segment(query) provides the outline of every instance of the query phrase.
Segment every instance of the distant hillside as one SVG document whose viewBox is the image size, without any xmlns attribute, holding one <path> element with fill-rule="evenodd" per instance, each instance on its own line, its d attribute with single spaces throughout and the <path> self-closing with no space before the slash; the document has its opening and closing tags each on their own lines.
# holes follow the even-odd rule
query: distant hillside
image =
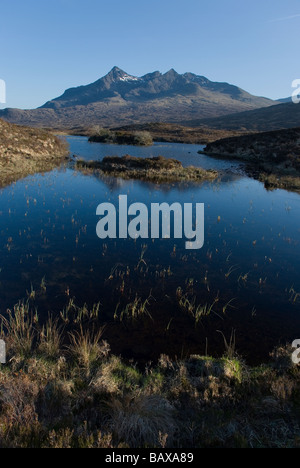
<svg viewBox="0 0 300 468">
<path fill-rule="evenodd" d="M 236 137 L 225 138 L 208 144 L 204 150 L 206 154 L 222 156 L 228 158 L 235 158 L 255 162 L 267 161 L 273 163 L 274 167 L 284 163 L 284 169 L 293 167 L 300 171 L 300 128 L 275 131 L 248 135 Z"/>
<path fill-rule="evenodd" d="M 292 102 L 292 97 L 288 97 L 286 98 L 278 99 L 277 102 L 282 103 L 288 103 Z"/>
<path fill-rule="evenodd" d="M 285 103 L 269 107 L 241 113 L 238 113 L 224 117 L 209 119 L 202 119 L 182 122 L 183 125 L 208 127 L 212 129 L 225 130 L 258 132 L 267 131 L 278 130 L 282 129 L 300 127 L 300 104 L 289 103 Z"/>
<path fill-rule="evenodd" d="M 184 119 L 190 120 L 216 117 L 243 111 L 274 105 L 275 101 L 260 97 L 256 97 L 237 87 L 230 84 L 213 82 L 204 77 L 189 73 L 181 75 L 174 70 L 165 73 L 155 72 L 139 77 L 132 76 L 116 67 L 104 77 L 89 85 L 69 89 L 60 97 L 50 100 L 39 109 L 31 110 L 7 109 L 0 111 L 0 117 L 14 123 L 59 129 L 68 129 L 82 125 L 86 126 L 99 125 L 109 127 L 150 122 L 162 122 L 177 123 Z"/>
<path fill-rule="evenodd" d="M 154 141 L 159 142 L 186 143 L 203 145 L 227 137 L 243 135 L 246 132 L 238 131 L 232 131 L 211 129 L 202 127 L 189 127 L 176 124 L 154 123 L 149 123 L 147 124 L 139 124 L 120 127 L 113 129 L 117 131 L 134 132 L 149 132 L 151 135 Z"/>
</svg>

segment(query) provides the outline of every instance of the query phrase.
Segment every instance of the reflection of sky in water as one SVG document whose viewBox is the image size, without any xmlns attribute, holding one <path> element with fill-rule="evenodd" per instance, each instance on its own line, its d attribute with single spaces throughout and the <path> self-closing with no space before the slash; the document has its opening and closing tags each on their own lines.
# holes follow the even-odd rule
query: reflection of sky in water
<svg viewBox="0 0 300 468">
<path fill-rule="evenodd" d="M 199 295 L 207 302 L 208 296 L 224 298 L 225 303 L 234 297 L 236 309 L 229 311 L 231 318 L 227 326 L 240 330 L 244 338 L 257 347 L 259 340 L 267 339 L 266 349 L 278 340 L 300 338 L 300 297 L 293 302 L 293 291 L 300 292 L 299 268 L 300 264 L 300 195 L 281 191 L 267 192 L 259 182 L 237 175 L 221 182 L 187 186 L 157 186 L 137 181 L 123 181 L 110 178 L 99 179 L 62 168 L 49 174 L 30 177 L 0 191 L 0 307 L 1 313 L 26 295 L 32 286 L 37 290 L 42 278 L 46 278 L 47 294 L 39 298 L 39 311 L 57 310 L 66 304 L 65 291 L 68 287 L 79 302 L 95 302 L 108 294 L 103 285 L 116 264 L 133 266 L 137 264 L 144 242 L 124 241 L 108 241 L 104 249 L 103 242 L 96 237 L 96 209 L 99 203 L 107 201 L 117 204 L 119 194 L 127 194 L 129 203 L 137 201 L 149 204 L 153 202 L 205 203 L 205 247 L 200 251 L 191 253 L 184 251 L 184 241 L 165 240 L 149 241 L 145 257 L 148 264 L 172 269 L 169 295 L 179 286 L 184 287 L 187 278 L 193 278 Z M 159 154 L 183 160 L 188 164 L 205 161 L 205 166 L 226 169 L 232 166 L 231 162 L 214 160 L 197 154 L 198 146 L 157 144 L 154 148 L 133 148 L 88 144 L 85 138 L 71 137 L 71 152 L 90 159 L 115 154 L 150 155 Z M 155 288 L 159 291 L 160 283 L 151 278 L 148 284 L 140 287 L 149 290 Z M 176 258 L 170 257 L 175 243 L 178 249 Z M 185 262 L 179 259 L 187 255 Z M 251 319 L 251 310 L 256 319 Z"/>
<path fill-rule="evenodd" d="M 142 148 L 137 146 L 117 145 L 113 145 L 93 143 L 88 143 L 86 137 L 68 137 L 68 141 L 70 145 L 70 152 L 83 158 L 89 160 L 100 160 L 107 156 L 123 156 L 127 154 L 137 157 L 156 157 L 161 155 L 167 158 L 174 158 L 180 160 L 184 166 L 194 165 L 209 169 L 213 166 L 216 169 L 222 169 L 230 167 L 234 168 L 238 168 L 240 164 L 234 161 L 228 163 L 228 161 L 216 160 L 212 161 L 212 159 L 204 155 L 199 155 L 198 151 L 203 149 L 205 146 L 198 145 L 182 144 L 156 143 L 152 146 Z"/>
</svg>

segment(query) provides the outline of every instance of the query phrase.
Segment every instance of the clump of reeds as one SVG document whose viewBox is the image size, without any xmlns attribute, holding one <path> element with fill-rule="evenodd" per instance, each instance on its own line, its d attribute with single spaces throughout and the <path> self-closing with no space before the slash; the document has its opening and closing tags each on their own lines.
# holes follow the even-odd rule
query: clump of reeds
<svg viewBox="0 0 300 468">
<path fill-rule="evenodd" d="M 8 343 L 9 352 L 17 354 L 25 357 L 31 354 L 36 336 L 36 326 L 38 318 L 35 312 L 35 316 L 30 310 L 29 303 L 20 302 L 11 310 L 7 310 L 7 316 L 0 316 L 1 322 L 1 329 L 8 338 Z"/>
<path fill-rule="evenodd" d="M 203 305 L 201 304 L 197 304 L 197 300 L 196 296 L 191 297 L 189 293 L 184 294 L 181 288 L 178 288 L 176 292 L 176 296 L 178 304 L 181 310 L 191 316 L 194 320 L 196 326 L 203 318 L 208 317 L 214 312 L 214 306 L 219 302 L 219 298 L 217 296 L 211 304 L 207 303 Z"/>
<path fill-rule="evenodd" d="M 101 338 L 103 334 L 104 329 L 103 327 L 96 331 L 87 329 L 87 330 L 82 329 L 84 328 L 80 324 L 80 329 L 81 330 L 69 333 L 70 344 L 67 348 L 69 353 L 74 360 L 77 364 L 89 373 L 91 369 L 94 365 L 98 363 L 105 357 L 109 354 L 110 349 L 108 344 L 104 341 L 101 342 Z"/>
<path fill-rule="evenodd" d="M 109 426 L 113 434 L 117 441 L 124 441 L 131 447 L 143 447 L 147 446 L 156 447 L 160 447 L 161 434 L 166 434 L 165 444 L 167 441 L 171 444 L 176 429 L 175 410 L 173 406 L 165 399 L 159 395 L 147 395 L 141 392 L 135 392 L 132 394 L 128 394 L 120 398 L 114 398 L 106 405 L 110 416 Z"/>
<path fill-rule="evenodd" d="M 136 296 L 134 300 L 126 305 L 119 313 L 120 303 L 117 305 L 114 316 L 115 321 L 119 320 L 121 322 L 125 321 L 129 321 L 133 322 L 142 317 L 147 317 L 152 319 L 151 315 L 148 309 L 149 303 L 150 305 L 150 300 L 152 296 L 150 295 L 146 300 L 142 300 L 140 297 Z"/>
<path fill-rule="evenodd" d="M 59 357 L 61 352 L 63 329 L 59 324 L 59 320 L 54 318 L 50 316 L 46 324 L 42 326 L 39 336 L 40 340 L 38 347 L 39 352 L 43 353 L 48 357 L 54 359 Z"/>
</svg>

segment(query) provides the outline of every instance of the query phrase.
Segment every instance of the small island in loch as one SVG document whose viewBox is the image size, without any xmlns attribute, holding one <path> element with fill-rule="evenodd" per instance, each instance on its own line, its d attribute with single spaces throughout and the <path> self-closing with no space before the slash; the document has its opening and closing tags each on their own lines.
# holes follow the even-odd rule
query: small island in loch
<svg viewBox="0 0 300 468">
<path fill-rule="evenodd" d="M 119 130 L 112 130 L 99 127 L 92 130 L 92 134 L 89 138 L 89 142 L 96 143 L 102 143 L 123 145 L 144 146 L 153 146 L 153 141 L 152 137 L 150 133 L 146 131 L 134 131 L 134 132 Z"/>
<path fill-rule="evenodd" d="M 195 182 L 212 181 L 218 178 L 218 172 L 214 170 L 207 170 L 197 167 L 183 167 L 181 162 L 174 159 L 168 159 L 161 156 L 152 158 L 141 158 L 133 157 L 128 154 L 123 157 L 106 157 L 101 161 L 92 161 L 78 160 L 76 163 L 76 169 L 89 173 L 94 172 L 105 175 L 108 175 L 125 179 L 136 179 L 158 183 L 181 182 Z"/>
</svg>

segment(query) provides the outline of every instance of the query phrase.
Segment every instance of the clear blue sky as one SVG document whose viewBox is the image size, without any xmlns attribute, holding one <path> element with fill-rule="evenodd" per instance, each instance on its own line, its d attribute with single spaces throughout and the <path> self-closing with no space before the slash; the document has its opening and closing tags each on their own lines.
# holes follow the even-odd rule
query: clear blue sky
<svg viewBox="0 0 300 468">
<path fill-rule="evenodd" d="M 300 23 L 300 4 L 299 0 L 127 0 L 8 0 L 0 4 L 1 23 L 0 30 L 1 51 L 0 76 L 7 83 L 7 102 L 6 107 L 34 108 L 59 95 L 67 88 L 93 82 L 105 74 L 115 65 L 134 75 L 140 75 L 157 70 L 164 72 L 173 67 L 180 73 L 188 71 L 207 76 L 211 80 L 226 81 L 239 86 L 255 94 L 275 98 L 291 96 L 291 82 L 300 77 L 299 55 Z"/>
</svg>

